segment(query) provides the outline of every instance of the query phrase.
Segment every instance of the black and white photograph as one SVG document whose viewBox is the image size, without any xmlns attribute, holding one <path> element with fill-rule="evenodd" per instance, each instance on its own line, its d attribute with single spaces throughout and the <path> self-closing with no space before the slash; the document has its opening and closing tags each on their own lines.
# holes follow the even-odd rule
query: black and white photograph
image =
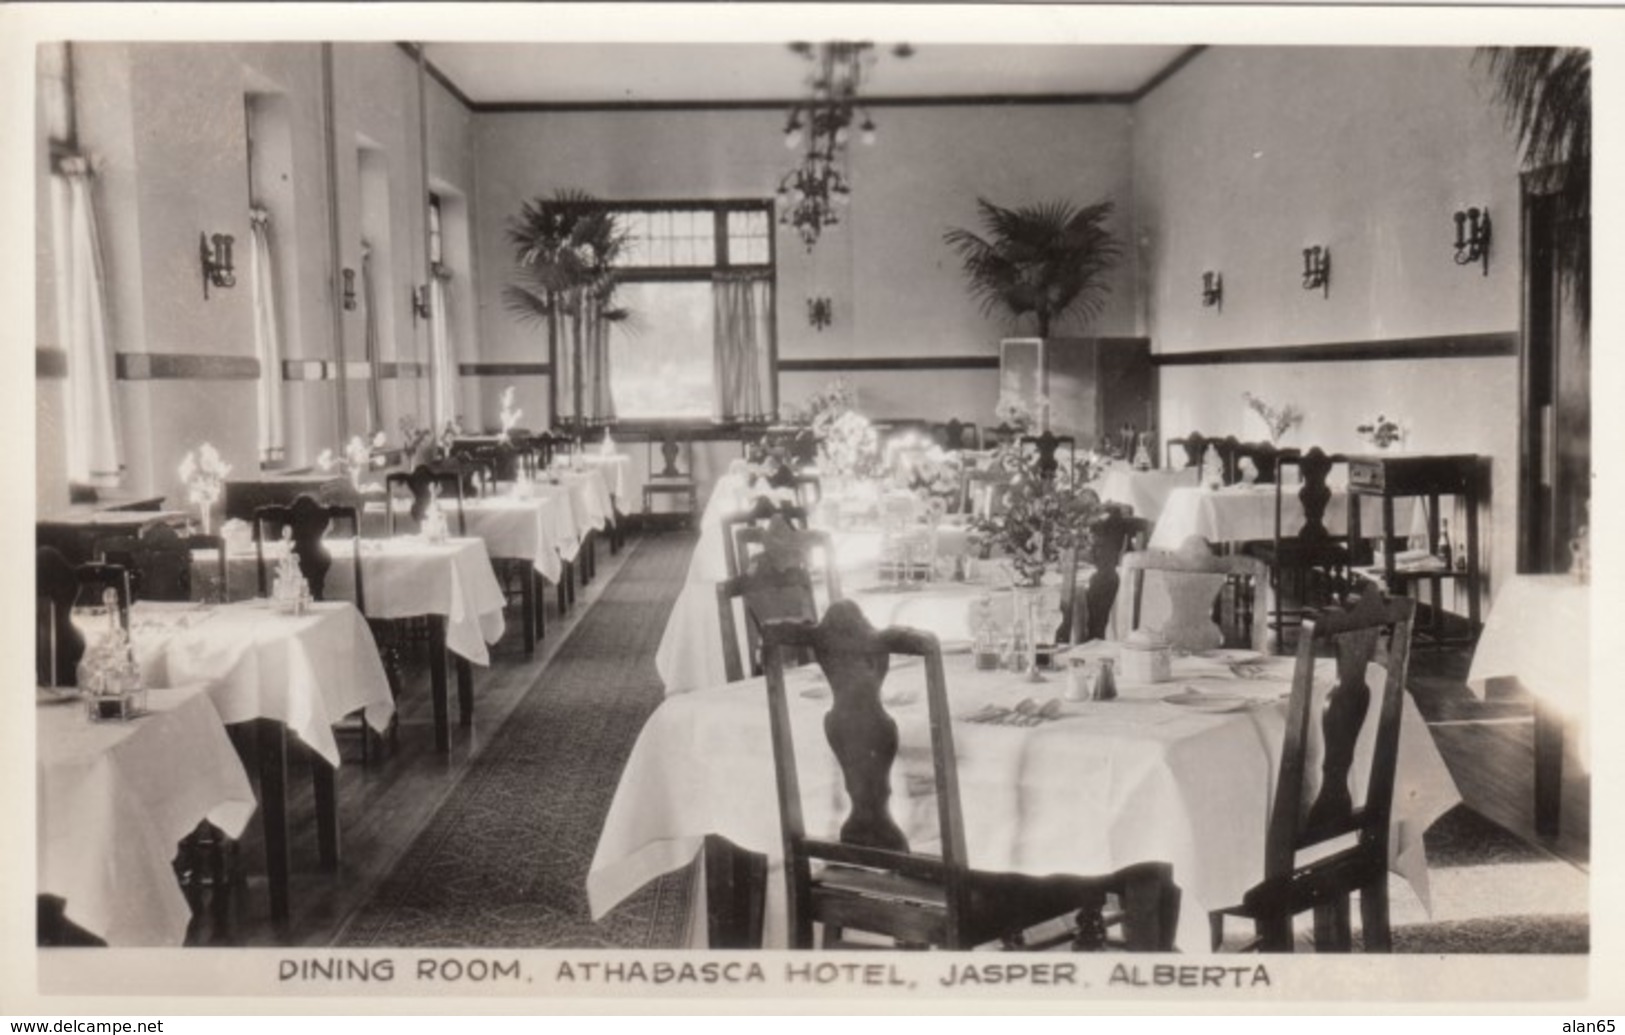
<svg viewBox="0 0 1625 1035">
<path fill-rule="evenodd" d="M 1592 875 L 1593 836 L 1618 804 L 1592 766 L 1607 744 L 1606 506 L 1608 407 L 1592 405 L 1621 322 L 1592 266 L 1619 277 L 1616 236 L 1592 216 L 1625 23 L 1616 9 L 773 5 L 372 5 L 150 6 L 151 19 L 16 5 L 7 96 L 6 236 L 33 244 L 6 267 L 16 438 L 7 482 L 32 493 L 33 553 L 35 698 L 6 704 L 5 852 L 8 980 L 28 1001 L 94 1011 L 98 997 L 505 996 L 555 1004 L 594 998 L 883 996 L 925 1012 L 956 1002 L 1119 1004 L 1363 1000 L 1581 1003 L 1609 993 L 1610 874 Z"/>
</svg>

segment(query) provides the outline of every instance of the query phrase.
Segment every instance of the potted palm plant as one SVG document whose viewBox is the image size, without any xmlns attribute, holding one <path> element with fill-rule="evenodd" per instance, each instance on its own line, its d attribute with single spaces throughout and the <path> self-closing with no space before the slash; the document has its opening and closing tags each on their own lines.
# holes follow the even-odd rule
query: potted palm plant
<svg viewBox="0 0 1625 1035">
<path fill-rule="evenodd" d="M 620 224 L 614 212 L 583 191 L 565 189 L 548 198 L 538 198 L 524 204 L 519 215 L 509 220 L 508 237 L 516 252 L 515 279 L 504 288 L 504 302 L 509 311 L 526 320 L 543 323 L 547 327 L 549 350 L 555 364 L 568 365 L 566 388 L 570 391 L 571 415 L 578 423 L 586 415 L 589 370 L 602 368 L 587 349 L 607 350 L 606 325 L 629 320 L 631 313 L 615 301 L 619 279 L 617 266 L 629 247 L 630 235 Z M 560 337 L 568 329 L 568 354 L 560 353 Z M 607 417 L 597 405 L 592 416 Z"/>
<path fill-rule="evenodd" d="M 1029 320 L 1038 337 L 1047 339 L 1058 324 L 1071 320 L 1085 322 L 1099 315 L 1110 290 L 1107 277 L 1122 255 L 1122 246 L 1108 226 L 1114 207 L 1109 199 L 1080 208 L 1067 201 L 1054 201 L 1008 209 L 978 197 L 983 233 L 956 227 L 945 233 L 944 240 L 959 256 L 971 291 L 987 315 L 1004 314 L 1016 325 Z"/>
</svg>

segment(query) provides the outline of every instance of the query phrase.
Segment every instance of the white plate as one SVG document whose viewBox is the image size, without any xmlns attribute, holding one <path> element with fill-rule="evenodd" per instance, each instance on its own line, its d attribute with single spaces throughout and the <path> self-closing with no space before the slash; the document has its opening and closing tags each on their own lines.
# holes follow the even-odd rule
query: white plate
<svg viewBox="0 0 1625 1035">
<path fill-rule="evenodd" d="M 1256 704 L 1256 699 L 1218 694 L 1210 694 L 1191 688 L 1186 688 L 1180 692 L 1161 698 L 1162 702 L 1191 710 L 1209 713 L 1225 713 L 1245 710 Z"/>
<path fill-rule="evenodd" d="M 1230 663 L 1240 663 L 1260 661 L 1266 657 L 1263 653 L 1255 650 L 1235 648 L 1218 648 L 1210 650 L 1198 652 L 1193 657 Z"/>
<path fill-rule="evenodd" d="M 940 648 L 943 655 L 970 654 L 973 647 L 973 640 L 966 638 L 955 638 L 953 639 L 943 639 L 939 641 Z"/>
</svg>

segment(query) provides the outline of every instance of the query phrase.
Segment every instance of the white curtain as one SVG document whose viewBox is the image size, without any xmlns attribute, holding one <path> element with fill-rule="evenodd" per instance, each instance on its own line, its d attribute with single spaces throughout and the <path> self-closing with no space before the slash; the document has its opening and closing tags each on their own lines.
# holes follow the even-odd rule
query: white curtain
<svg viewBox="0 0 1625 1035">
<path fill-rule="evenodd" d="M 772 317 L 772 285 L 769 279 L 756 275 L 723 275 L 714 278 L 713 292 L 715 345 L 714 360 L 716 415 L 719 419 L 758 419 L 766 415 L 770 405 L 771 393 L 767 380 L 770 369 L 769 354 L 774 333 Z"/>
<path fill-rule="evenodd" d="M 369 435 L 374 431 L 381 429 L 382 415 L 381 391 L 379 377 L 379 335 L 377 300 L 372 262 L 372 248 L 368 242 L 362 241 L 362 302 L 365 312 L 364 335 L 364 354 L 367 365 L 367 413 L 366 428 Z"/>
<path fill-rule="evenodd" d="M 122 467 L 113 389 L 113 359 L 108 336 L 104 270 L 91 190 L 92 171 L 86 158 L 69 155 L 59 160 L 53 183 L 57 223 L 55 265 L 59 327 L 68 364 L 66 419 L 66 440 L 69 481 L 98 485 L 116 485 Z"/>
<path fill-rule="evenodd" d="M 261 371 L 258 392 L 258 444 L 262 460 L 278 460 L 285 455 L 283 420 L 280 332 L 277 317 L 277 298 L 270 237 L 270 217 L 266 209 L 257 206 L 251 209 L 250 273 L 251 277 L 255 348 Z"/>
<path fill-rule="evenodd" d="M 448 307 L 450 294 L 449 275 L 437 273 L 430 279 L 429 290 L 431 350 L 431 396 L 433 427 L 438 435 L 457 415 L 457 371 L 451 339 Z"/>
<path fill-rule="evenodd" d="M 558 415 L 563 417 L 594 421 L 614 420 L 616 413 L 611 383 L 610 349 L 608 329 L 593 298 L 582 298 L 576 306 L 565 303 L 566 312 L 550 315 L 556 343 L 554 366 Z M 576 411 L 578 381 L 580 392 L 580 413 Z"/>
</svg>

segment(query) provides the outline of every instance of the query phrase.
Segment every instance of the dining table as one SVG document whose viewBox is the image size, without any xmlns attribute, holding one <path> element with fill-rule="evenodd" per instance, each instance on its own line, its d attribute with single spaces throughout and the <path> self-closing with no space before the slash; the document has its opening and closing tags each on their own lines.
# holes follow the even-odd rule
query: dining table
<svg viewBox="0 0 1625 1035">
<path fill-rule="evenodd" d="M 1055 674 L 1036 684 L 1022 671 L 979 669 L 959 651 L 943 656 L 970 866 L 1026 874 L 1111 874 L 1146 862 L 1169 862 L 1181 899 L 1173 943 L 1184 951 L 1207 951 L 1208 911 L 1236 904 L 1263 875 L 1266 828 L 1279 766 L 1294 659 L 1225 651 L 1174 658 L 1170 683 L 1134 684 L 1120 677 L 1116 701 L 1070 700 Z M 591 913 L 599 918 L 651 879 L 709 857 L 708 843 L 717 838 L 767 858 L 762 942 L 769 947 L 786 944 L 781 832 L 764 681 L 754 678 L 668 696 L 646 722 L 623 771 L 586 879 Z M 1461 798 L 1424 723 L 1408 695 L 1403 704 L 1390 862 L 1425 904 L 1429 895 L 1423 832 Z M 937 843 L 923 665 L 916 659 L 894 660 L 882 697 L 898 726 L 899 749 L 892 779 L 891 813 L 915 850 L 931 852 Z M 843 778 L 821 730 L 831 691 L 815 666 L 791 670 L 786 681 L 806 827 L 812 836 L 835 837 L 848 808 Z M 707 878 L 698 878 L 690 932 L 697 943 L 707 938 Z M 1090 664 L 1117 656 L 1115 643 L 1095 640 L 1070 652 Z M 1043 713 L 1055 717 L 1027 725 L 976 721 L 979 716 Z M 1372 728 L 1358 742 L 1355 772 L 1371 764 Z M 1335 674 L 1330 659 L 1316 664 L 1316 678 L 1329 684 Z"/>
<path fill-rule="evenodd" d="M 93 721 L 79 698 L 42 690 L 36 692 L 35 727 L 37 826 L 36 865 L 38 894 L 62 898 L 64 917 L 112 947 L 182 945 L 192 914 L 173 869 L 178 843 L 206 819 L 230 837 L 240 836 L 257 807 L 250 781 L 226 732 L 215 700 L 205 684 L 148 688 L 142 712 L 129 719 Z"/>
<path fill-rule="evenodd" d="M 357 711 L 372 730 L 386 732 L 395 712 L 394 700 L 369 627 L 351 603 L 342 600 L 308 604 L 300 614 L 286 613 L 261 598 L 224 604 L 139 601 L 130 610 L 130 640 L 145 683 L 154 686 L 200 685 L 206 688 L 224 724 L 253 726 L 273 916 L 288 915 L 287 755 L 290 736 L 313 754 L 318 856 L 325 870 L 338 866 L 339 844 L 335 780 L 342 761 L 333 726 Z"/>
<path fill-rule="evenodd" d="M 1171 487 L 1151 535 L 1150 547 L 1175 550 L 1190 536 L 1198 536 L 1214 545 L 1274 540 L 1276 529 L 1277 484 L 1271 483 L 1239 483 L 1215 489 L 1193 484 Z M 1281 528 L 1285 534 L 1295 535 L 1304 523 L 1304 512 L 1294 484 L 1280 486 Z M 1332 488 L 1323 523 L 1333 535 L 1347 534 L 1350 494 L 1343 488 Z M 1395 527 L 1409 529 L 1409 535 L 1426 535 L 1425 510 L 1415 499 L 1395 499 Z M 1360 496 L 1361 529 L 1381 529 L 1381 501 L 1375 497 Z"/>
<path fill-rule="evenodd" d="M 1171 494 L 1176 488 L 1196 485 L 1199 479 L 1197 469 L 1146 468 L 1141 470 L 1119 460 L 1107 465 L 1092 485 L 1102 501 L 1118 503 L 1131 507 L 1134 515 L 1154 523 L 1161 515 Z"/>
<path fill-rule="evenodd" d="M 1504 578 L 1478 639 L 1467 678 L 1467 688 L 1482 700 L 1493 682 L 1514 681 L 1533 697 L 1535 728 L 1534 816 L 1537 833 L 1555 838 L 1561 829 L 1561 790 L 1566 741 L 1574 747 L 1577 762 L 1590 767 L 1589 722 L 1591 677 L 1591 586 L 1570 574 L 1553 574 L 1515 574 Z"/>
<path fill-rule="evenodd" d="M 993 605 L 1002 614 L 1012 593 L 1008 581 L 999 582 L 1000 569 L 992 562 L 973 565 L 978 571 L 958 579 L 933 572 L 930 578 L 904 579 L 888 577 L 883 556 L 885 533 L 872 522 L 859 521 L 828 528 L 843 597 L 857 602 L 871 622 L 878 625 L 899 624 L 925 629 L 953 641 L 971 639 L 970 606 L 989 595 L 1004 602 Z M 700 521 L 700 536 L 656 653 L 656 668 L 669 695 L 720 683 L 727 679 L 717 587 L 728 575 L 722 532 L 722 518 L 746 508 L 755 497 L 748 476 L 726 475 L 719 479 Z M 945 524 L 935 531 L 935 549 L 941 558 L 964 554 L 968 546 L 966 529 Z M 822 568 L 831 558 L 814 556 L 813 582 L 820 607 L 827 598 Z M 747 643 L 742 605 L 735 601 L 735 624 L 741 658 Z M 1049 595 L 1058 600 L 1058 592 L 1053 586 Z"/>
</svg>

